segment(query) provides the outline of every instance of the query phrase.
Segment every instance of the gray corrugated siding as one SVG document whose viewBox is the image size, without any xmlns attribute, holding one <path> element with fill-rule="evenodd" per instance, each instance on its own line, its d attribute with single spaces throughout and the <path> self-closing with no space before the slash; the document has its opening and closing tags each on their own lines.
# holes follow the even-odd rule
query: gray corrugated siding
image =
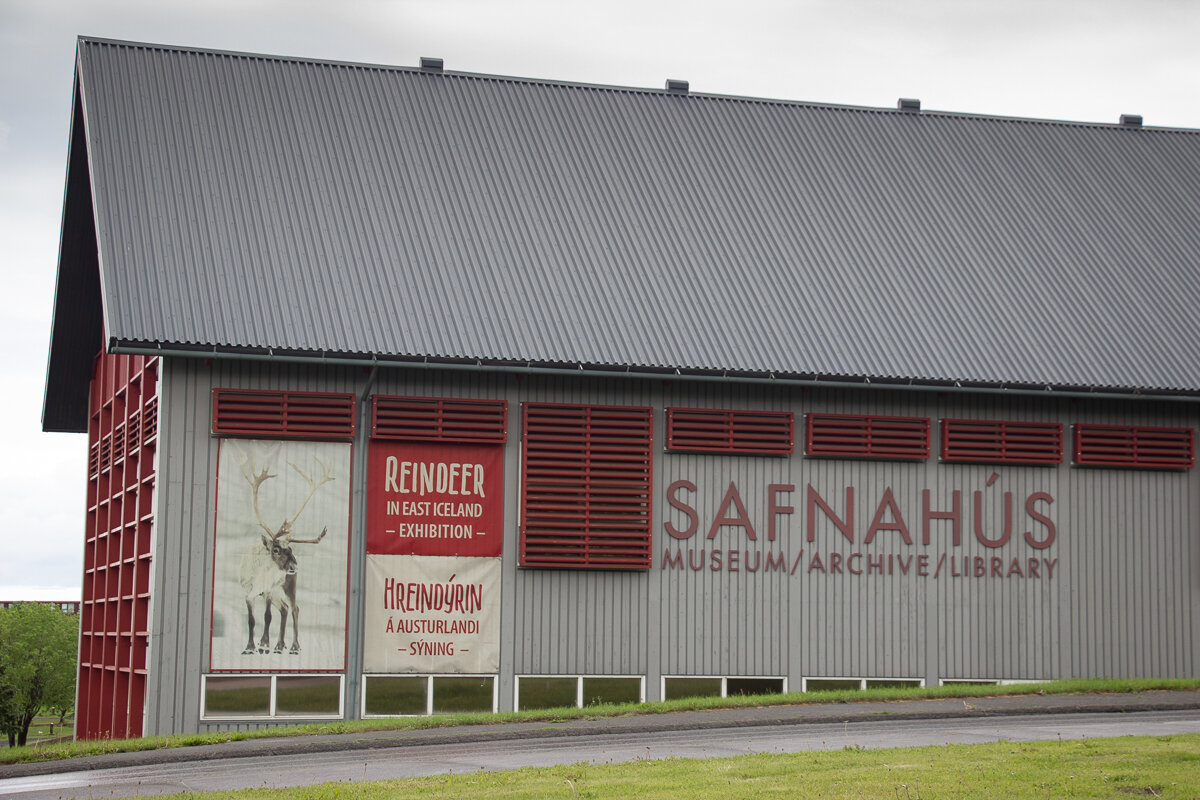
<svg viewBox="0 0 1200 800">
<path fill-rule="evenodd" d="M 912 113 L 607 88 L 187 51 L 80 40 L 79 64 L 109 336 L 118 341 L 456 358 L 1072 386 L 1200 390 L 1200 204 L 1200 133 Z"/>
<path fill-rule="evenodd" d="M 509 404 L 509 439 L 506 449 L 500 708 L 511 707 L 515 675 L 633 674 L 646 676 L 648 698 L 657 698 L 662 675 L 785 676 L 796 690 L 805 677 L 1030 679 L 1077 677 L 1195 676 L 1200 673 L 1200 557 L 1197 469 L 1182 472 L 976 465 L 853 461 L 833 459 L 734 457 L 663 452 L 665 406 L 791 410 L 797 415 L 797 441 L 803 443 L 802 415 L 809 411 L 927 416 L 934 420 L 949 417 L 1196 427 L 1198 411 L 1189 404 L 875 391 L 824 391 L 652 381 L 380 370 L 372 393 L 505 399 Z M 168 359 L 163 366 L 159 487 L 147 734 L 257 725 L 199 722 L 200 675 L 206 670 L 217 445 L 208 432 L 211 389 L 216 386 L 358 392 L 368 383 L 367 371 Z M 534 570 L 518 568 L 520 404 L 526 401 L 650 405 L 656 409 L 654 483 L 654 568 L 645 572 Z M 939 553 L 992 556 L 973 536 L 972 496 L 984 492 L 986 531 L 998 531 L 1001 493 L 1014 492 L 1014 542 L 997 551 L 1006 558 L 1042 556 L 1059 559 L 1054 580 L 889 576 L 821 575 L 804 569 L 812 552 L 908 554 Z M 846 486 L 855 486 L 858 541 L 852 546 L 819 514 L 815 543 L 805 541 L 805 487 L 809 482 L 840 512 Z M 1024 498 L 1032 491 L 1051 492 L 1058 537 L 1051 549 L 1033 552 L 1021 542 Z M 358 710 L 362 553 L 351 546 L 350 656 L 346 704 L 349 717 Z M 701 529 L 682 543 L 664 534 L 663 519 L 685 522 L 665 501 L 666 486 L 683 477 L 694 482 Z M 757 543 L 730 526 L 705 539 L 709 523 L 730 481 L 736 481 L 758 534 Z M 661 568 L 665 549 L 706 550 L 741 551 L 739 572 Z M 904 546 L 898 533 L 883 531 L 870 547 L 861 541 L 884 487 L 891 487 L 916 544 Z M 962 547 L 952 547 L 950 522 L 932 522 L 930 547 L 921 546 L 920 492 L 930 488 L 935 509 L 947 509 L 954 489 L 962 491 Z M 794 483 L 793 514 L 780 516 L 777 542 L 767 542 L 764 493 L 769 483 Z M 795 574 L 748 572 L 754 552 L 783 551 L 789 572 L 800 547 L 806 555 Z M 356 493 L 351 542 L 362 542 Z M 361 448 L 355 452 L 356 491 L 363 488 Z"/>
</svg>

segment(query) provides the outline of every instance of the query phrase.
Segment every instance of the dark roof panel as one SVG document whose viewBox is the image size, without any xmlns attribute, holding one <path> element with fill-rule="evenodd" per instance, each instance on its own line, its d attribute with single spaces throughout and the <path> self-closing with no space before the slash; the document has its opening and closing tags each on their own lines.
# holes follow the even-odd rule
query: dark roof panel
<svg viewBox="0 0 1200 800">
<path fill-rule="evenodd" d="M 1200 392 L 1200 132 L 844 107 L 595 86 L 199 51 L 81 39 L 79 58 L 109 340 L 482 360 Z"/>
</svg>

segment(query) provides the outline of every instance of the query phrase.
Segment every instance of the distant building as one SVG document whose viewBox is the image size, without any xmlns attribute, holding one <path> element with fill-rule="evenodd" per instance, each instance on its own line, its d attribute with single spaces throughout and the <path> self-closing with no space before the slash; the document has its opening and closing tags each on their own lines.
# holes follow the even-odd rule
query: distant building
<svg viewBox="0 0 1200 800">
<path fill-rule="evenodd" d="M 657 91 L 447 72 L 438 59 L 396 68 L 80 39 L 44 428 L 90 436 L 77 725 L 81 737 L 166 734 L 348 718 L 859 684 L 1200 675 L 1200 499 L 1193 459 L 1200 369 L 1200 132 L 1147 127 L 1130 114 L 1109 125 L 930 112 L 911 99 L 885 110 L 702 94 L 678 80 Z"/>
<path fill-rule="evenodd" d="M 56 606 L 65 613 L 72 615 L 78 614 L 80 609 L 81 601 L 57 601 L 35 600 L 23 600 L 19 601 L 0 601 L 0 608 L 6 609 L 22 603 L 35 603 L 43 605 L 47 605 Z"/>
</svg>

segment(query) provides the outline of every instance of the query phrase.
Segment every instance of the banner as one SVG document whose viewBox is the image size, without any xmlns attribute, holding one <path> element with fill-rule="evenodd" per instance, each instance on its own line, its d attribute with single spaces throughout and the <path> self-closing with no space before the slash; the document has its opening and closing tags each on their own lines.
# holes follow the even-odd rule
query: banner
<svg viewBox="0 0 1200 800">
<path fill-rule="evenodd" d="M 367 553 L 377 554 L 499 557 L 502 547 L 503 499 L 503 447 L 495 445 L 449 444 L 427 444 L 374 440 L 370 444 L 369 464 Z"/>
<path fill-rule="evenodd" d="M 344 670 L 345 660 L 351 445 L 343 443 L 224 439 L 219 448 L 210 647 L 210 668 L 215 671 Z"/>
<path fill-rule="evenodd" d="M 364 637 L 364 671 L 371 673 L 494 673 L 499 671 L 499 619 L 501 568 L 500 558 L 367 555 L 366 607 Z"/>
</svg>

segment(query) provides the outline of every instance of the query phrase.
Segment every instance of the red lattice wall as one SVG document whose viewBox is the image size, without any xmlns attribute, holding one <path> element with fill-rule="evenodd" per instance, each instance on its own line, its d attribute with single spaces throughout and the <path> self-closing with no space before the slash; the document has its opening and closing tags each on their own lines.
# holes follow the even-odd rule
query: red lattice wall
<svg viewBox="0 0 1200 800">
<path fill-rule="evenodd" d="M 100 354 L 96 357 L 90 389 L 89 454 L 87 505 L 76 719 L 76 737 L 82 739 L 141 737 L 145 696 L 155 463 L 154 455 L 158 426 L 158 359 L 143 357 Z"/>
</svg>

